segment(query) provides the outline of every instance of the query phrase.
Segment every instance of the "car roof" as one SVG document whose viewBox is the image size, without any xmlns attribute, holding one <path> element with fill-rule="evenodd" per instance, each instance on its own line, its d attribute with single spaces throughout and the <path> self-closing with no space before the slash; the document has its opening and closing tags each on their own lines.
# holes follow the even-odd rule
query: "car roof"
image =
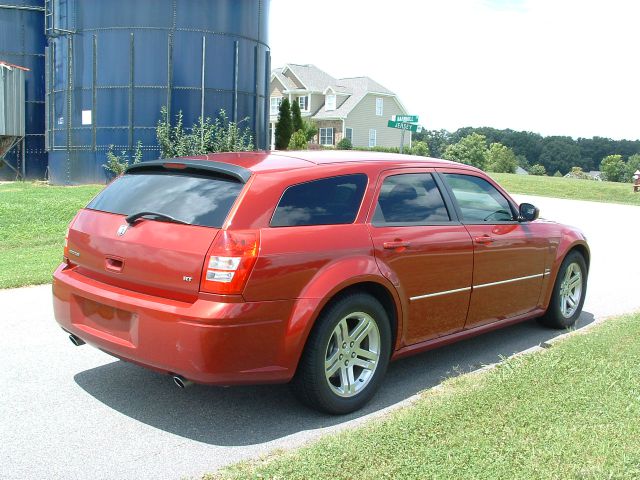
<svg viewBox="0 0 640 480">
<path fill-rule="evenodd" d="M 472 167 L 455 162 L 436 158 L 370 151 L 328 150 L 308 150 L 306 151 L 263 151 L 218 153 L 189 157 L 193 159 L 227 163 L 247 169 L 255 173 L 270 173 L 325 165 L 354 163 L 363 164 L 376 164 L 382 168 L 399 167 L 409 168 L 414 167 L 463 167 L 470 170 L 478 170 Z"/>
</svg>

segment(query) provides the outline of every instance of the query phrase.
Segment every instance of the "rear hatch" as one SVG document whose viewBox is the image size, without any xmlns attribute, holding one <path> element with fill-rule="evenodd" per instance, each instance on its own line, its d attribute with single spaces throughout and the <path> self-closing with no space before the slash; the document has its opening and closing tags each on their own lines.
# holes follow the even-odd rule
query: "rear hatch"
<svg viewBox="0 0 640 480">
<path fill-rule="evenodd" d="M 230 165 L 213 162 L 177 160 L 147 162 L 130 167 L 126 174 L 113 181 L 78 214 L 69 231 L 66 253 L 70 263 L 77 266 L 76 271 L 83 275 L 109 284 L 143 293 L 191 302 L 197 297 L 205 256 L 250 175 L 248 170 Z"/>
</svg>

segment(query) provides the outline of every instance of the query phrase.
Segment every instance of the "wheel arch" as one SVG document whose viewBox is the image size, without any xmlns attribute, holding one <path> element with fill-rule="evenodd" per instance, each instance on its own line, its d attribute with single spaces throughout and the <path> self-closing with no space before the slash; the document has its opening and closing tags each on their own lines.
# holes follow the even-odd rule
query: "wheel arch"
<svg viewBox="0 0 640 480">
<path fill-rule="evenodd" d="M 330 291 L 318 302 L 313 310 L 312 314 L 308 315 L 296 346 L 294 350 L 295 362 L 292 374 L 297 370 L 300 360 L 318 319 L 331 305 L 348 295 L 355 293 L 365 293 L 379 301 L 387 314 L 389 319 L 392 339 L 390 349 L 392 354 L 398 347 L 398 342 L 401 337 L 402 325 L 402 307 L 399 296 L 393 287 L 387 283 L 383 277 L 370 277 L 368 278 L 354 278 L 352 282 L 342 284 Z M 291 330 L 300 328 L 300 326 L 290 325 Z"/>
<path fill-rule="evenodd" d="M 585 261 L 587 269 L 587 279 L 590 266 L 590 250 L 587 244 L 584 240 L 572 239 L 565 242 L 562 242 L 556 252 L 556 256 L 553 262 L 552 269 L 548 285 L 542 299 L 541 305 L 546 310 L 548 309 L 555 284 L 563 261 L 570 253 L 575 251 L 581 254 Z"/>
<path fill-rule="evenodd" d="M 563 259 L 572 252 L 575 251 L 579 252 L 585 260 L 586 265 L 588 271 L 590 267 L 590 251 L 588 247 L 584 244 L 580 243 L 576 243 L 568 250 L 563 257 Z"/>
<path fill-rule="evenodd" d="M 396 341 L 398 337 L 399 312 L 399 308 L 393 296 L 387 287 L 379 283 L 371 281 L 363 281 L 346 286 L 327 299 L 314 320 L 314 324 L 317 319 L 330 305 L 351 294 L 356 293 L 365 293 L 376 299 L 383 307 L 389 319 L 392 336 L 392 351 L 395 347 Z"/>
</svg>

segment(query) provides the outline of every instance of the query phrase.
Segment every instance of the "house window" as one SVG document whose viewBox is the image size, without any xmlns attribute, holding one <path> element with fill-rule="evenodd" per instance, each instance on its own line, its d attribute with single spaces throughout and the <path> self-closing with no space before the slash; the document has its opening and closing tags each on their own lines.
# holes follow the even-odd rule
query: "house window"
<svg viewBox="0 0 640 480">
<path fill-rule="evenodd" d="M 353 142 L 353 129 L 351 128 L 346 128 L 345 131 L 345 139 L 346 137 L 349 141 Z"/>
<path fill-rule="evenodd" d="M 270 115 L 274 116 L 279 114 L 279 108 L 282 102 L 283 98 L 284 97 L 271 97 L 270 100 Z"/>
<path fill-rule="evenodd" d="M 383 114 L 383 98 L 376 98 L 376 115 L 378 116 L 382 116 Z"/>
<path fill-rule="evenodd" d="M 302 111 L 308 111 L 309 109 L 308 101 L 309 97 L 307 96 L 300 96 L 302 97 L 298 97 L 298 100 L 301 112 Z"/>
<path fill-rule="evenodd" d="M 325 110 L 327 111 L 331 111 L 336 109 L 336 96 L 334 95 L 326 95 L 325 102 Z"/>
<path fill-rule="evenodd" d="M 333 145 L 334 143 L 334 129 L 332 128 L 320 128 L 320 144 L 323 145 Z"/>
<path fill-rule="evenodd" d="M 377 133 L 375 129 L 370 129 L 369 132 L 369 147 L 374 147 L 376 146 L 377 138 Z"/>
</svg>

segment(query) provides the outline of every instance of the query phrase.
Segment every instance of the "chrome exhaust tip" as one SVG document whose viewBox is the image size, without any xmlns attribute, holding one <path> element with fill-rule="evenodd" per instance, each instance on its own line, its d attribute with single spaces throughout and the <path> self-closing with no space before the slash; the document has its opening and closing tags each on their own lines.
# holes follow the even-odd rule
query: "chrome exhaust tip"
<svg viewBox="0 0 640 480">
<path fill-rule="evenodd" d="M 86 342 L 82 340 L 82 339 L 73 334 L 70 334 L 69 336 L 69 340 L 74 344 L 72 345 L 79 346 L 84 345 Z"/>
<path fill-rule="evenodd" d="M 173 376 L 172 377 L 174 382 L 176 386 L 182 389 L 186 388 L 193 385 L 192 381 L 188 380 L 183 377 L 179 375 L 175 375 Z"/>
</svg>

